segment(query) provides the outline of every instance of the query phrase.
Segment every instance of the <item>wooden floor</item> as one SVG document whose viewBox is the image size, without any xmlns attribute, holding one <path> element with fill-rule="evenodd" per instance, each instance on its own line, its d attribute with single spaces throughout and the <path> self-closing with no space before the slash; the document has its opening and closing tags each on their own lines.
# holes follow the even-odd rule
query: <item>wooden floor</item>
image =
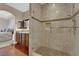
<svg viewBox="0 0 79 59">
<path fill-rule="evenodd" d="M 15 44 L 15 48 L 16 48 L 22 52 L 28 55 L 29 55 L 29 47 L 27 46 L 22 45 L 18 44 Z"/>
<path fill-rule="evenodd" d="M 0 56 L 28 56 L 26 54 L 22 52 L 18 49 L 14 46 L 16 45 L 11 45 L 6 47 L 0 48 Z"/>
</svg>

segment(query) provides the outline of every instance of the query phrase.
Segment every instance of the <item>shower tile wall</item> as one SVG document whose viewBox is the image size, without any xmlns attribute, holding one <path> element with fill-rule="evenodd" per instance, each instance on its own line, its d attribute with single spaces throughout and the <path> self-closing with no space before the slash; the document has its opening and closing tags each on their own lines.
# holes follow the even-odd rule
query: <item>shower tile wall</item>
<svg viewBox="0 0 79 59">
<path fill-rule="evenodd" d="M 31 35 L 32 41 L 31 39 L 32 44 L 32 48 L 35 49 L 36 49 L 41 46 L 41 44 L 40 40 L 42 40 L 42 24 L 39 22 L 33 19 L 29 20 L 33 23 L 30 24 L 31 28 L 30 26 L 31 30 L 30 28 L 31 34 Z"/>
<path fill-rule="evenodd" d="M 31 29 L 30 29 L 30 32 L 31 32 L 31 39 L 32 39 L 31 41 L 32 41 L 32 47 L 33 49 L 37 49 L 39 47 L 43 45 L 43 41 L 42 40 L 43 39 L 43 26 L 42 23 L 32 18 L 30 21 L 30 27 Z M 34 17 L 38 19 L 41 20 L 42 18 L 41 18 L 41 7 L 39 3 L 33 4 L 33 3 L 31 4 L 31 16 Z M 42 42 L 41 42 L 42 41 Z"/>
<path fill-rule="evenodd" d="M 43 34 L 44 32 L 43 36 L 44 36 L 42 40 L 43 44 L 42 42 L 42 45 L 47 47 L 51 49 L 54 49 L 64 52 L 71 54 L 72 54 L 73 49 L 72 51 L 73 48 L 73 39 L 74 35 L 73 32 L 74 34 L 74 29 L 71 27 L 73 27 L 73 23 L 72 20 L 64 20 L 60 21 L 49 22 L 47 23 L 51 23 L 51 29 L 49 24 L 49 26 L 46 26 L 46 23 L 43 23 Z M 72 8 L 72 4 L 55 4 L 55 7 L 54 4 L 46 4 L 48 5 L 43 5 L 42 8 L 43 13 L 42 11 L 43 18 L 42 16 L 43 20 L 50 20 L 60 18 L 70 17 L 68 16 L 72 15 L 72 10 L 73 12 Z M 57 28 L 59 27 L 64 27 L 62 28 Z"/>
<path fill-rule="evenodd" d="M 74 46 L 74 52 L 73 50 L 74 54 L 75 55 L 79 56 L 79 12 L 74 18 L 76 22 L 76 26 L 74 26 L 78 28 L 75 29 L 75 33 Z M 74 6 L 74 13 L 78 11 L 79 11 L 79 3 L 74 4 L 75 8 Z"/>
<path fill-rule="evenodd" d="M 68 28 L 73 26 L 73 22 L 71 20 L 67 20 L 65 21 L 61 21 L 51 22 L 51 24 L 52 28 L 51 29 L 52 30 L 50 33 L 50 29 L 49 26 L 48 29 L 49 29 L 49 30 L 46 29 L 47 27 L 45 26 L 46 24 L 45 23 L 43 24 L 45 27 L 44 28 L 45 33 L 44 31 L 44 37 L 46 37 L 42 40 L 44 40 L 43 43 L 45 42 L 45 44 L 44 45 L 49 48 L 52 49 L 54 49 L 68 53 L 72 53 L 73 43 L 73 36 L 74 38 L 73 33 L 74 29 L 72 28 Z M 69 27 L 67 28 L 57 28 L 59 27 Z"/>
<path fill-rule="evenodd" d="M 32 16 L 40 20 L 42 20 L 42 16 L 41 11 L 42 13 L 41 9 L 41 5 L 38 3 L 32 3 L 31 6 L 31 16 Z"/>
<path fill-rule="evenodd" d="M 37 21 L 38 20 L 31 19 L 31 23 L 30 27 L 31 25 L 31 30 L 32 44 L 32 48 L 36 48 L 35 49 L 41 46 L 48 47 L 46 48 L 54 49 L 64 52 L 71 54 L 72 54 L 73 45 L 74 29 L 71 27 L 73 27 L 73 23 L 72 20 L 63 20 L 61 21 L 47 22 L 51 24 L 47 25 L 46 26 L 46 22 L 42 23 Z M 50 20 L 58 18 L 70 17 L 68 16 L 72 15 L 72 9 L 71 11 L 72 7 L 72 4 L 57 4 L 55 8 L 53 5 L 54 4 L 47 4 L 46 6 L 46 4 L 41 7 L 40 8 L 39 4 L 36 4 L 32 6 L 32 12 L 31 10 L 32 16 L 33 16 L 40 20 Z M 63 28 L 57 28 L 59 27 L 65 27 Z M 64 8 L 65 5 L 66 8 Z M 55 9 L 55 10 L 52 9 L 56 8 Z M 33 8 L 34 6 L 34 10 Z M 41 8 L 43 9 L 40 9 Z M 59 11 L 56 11 L 57 10 Z"/>
<path fill-rule="evenodd" d="M 42 16 L 43 19 L 41 20 L 49 20 L 56 19 L 70 17 L 68 16 L 72 15 L 72 7 L 71 9 L 72 5 L 73 4 L 69 4 L 65 3 L 67 4 L 64 3 L 60 4 L 62 3 L 53 4 L 55 3 L 52 3 L 48 4 L 42 5 L 42 14 L 43 18 Z"/>
<path fill-rule="evenodd" d="M 79 3 L 74 3 L 74 9 L 73 13 L 77 12 L 79 9 Z"/>
</svg>

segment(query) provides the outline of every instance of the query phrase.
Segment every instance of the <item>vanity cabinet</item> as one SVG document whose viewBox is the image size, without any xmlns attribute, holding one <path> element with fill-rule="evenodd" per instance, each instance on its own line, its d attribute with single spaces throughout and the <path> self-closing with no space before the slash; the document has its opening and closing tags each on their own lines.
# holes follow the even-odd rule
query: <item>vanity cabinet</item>
<svg viewBox="0 0 79 59">
<path fill-rule="evenodd" d="M 19 48 L 19 50 L 27 54 L 28 55 L 29 55 L 28 51 L 29 53 L 29 34 L 27 33 L 16 33 L 16 39 L 17 45 L 16 43 L 16 48 Z"/>
</svg>

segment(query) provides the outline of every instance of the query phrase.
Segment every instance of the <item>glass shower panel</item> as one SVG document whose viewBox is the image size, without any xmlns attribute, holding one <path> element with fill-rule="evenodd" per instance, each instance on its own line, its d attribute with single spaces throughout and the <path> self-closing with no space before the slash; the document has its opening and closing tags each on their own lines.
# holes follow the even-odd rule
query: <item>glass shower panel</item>
<svg viewBox="0 0 79 59">
<path fill-rule="evenodd" d="M 74 38 L 73 34 L 74 30 L 73 27 L 73 23 L 70 19 L 69 22 L 67 19 L 66 21 L 62 21 L 50 22 L 44 24 L 45 28 L 45 36 L 46 34 L 45 38 L 46 36 L 45 40 L 47 43 L 45 47 L 47 47 L 49 52 L 47 54 L 50 55 L 71 55 L 72 53 L 72 49 L 73 43 L 72 45 L 73 41 L 73 36 Z M 69 25 L 69 26 L 68 27 L 68 25 Z M 49 51 L 49 50 L 50 50 L 51 51 Z"/>
</svg>

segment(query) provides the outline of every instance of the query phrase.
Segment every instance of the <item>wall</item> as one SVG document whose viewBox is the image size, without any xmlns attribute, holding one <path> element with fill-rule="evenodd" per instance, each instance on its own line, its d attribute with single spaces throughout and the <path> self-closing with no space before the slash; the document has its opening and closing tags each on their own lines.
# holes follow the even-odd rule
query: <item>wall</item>
<svg viewBox="0 0 79 59">
<path fill-rule="evenodd" d="M 41 20 L 42 19 L 41 16 L 41 7 L 39 3 L 37 4 L 38 3 L 35 4 L 33 3 L 29 6 L 31 6 L 31 10 L 30 8 L 31 13 L 30 26 L 30 33 L 32 46 L 33 49 L 37 49 L 36 48 L 41 46 L 43 44 L 41 42 L 43 34 L 42 32 L 43 28 L 42 27 L 42 23 L 36 20 L 37 19 Z M 35 19 L 31 18 L 33 17 L 37 18 Z"/>
<path fill-rule="evenodd" d="M 30 22 L 31 22 L 30 27 L 30 32 L 31 36 L 32 40 L 31 38 L 32 48 L 36 49 L 37 47 L 41 46 L 41 42 L 40 41 L 42 38 L 42 24 L 39 22 L 33 19 L 31 19 Z"/>
<path fill-rule="evenodd" d="M 32 16 L 40 20 L 42 19 L 42 15 L 41 12 L 42 14 L 41 5 L 38 3 L 32 3 L 31 6 L 31 16 Z"/>
<path fill-rule="evenodd" d="M 9 20 L 1 19 L 0 20 L 0 30 L 3 30 L 8 28 L 9 24 Z"/>
<path fill-rule="evenodd" d="M 74 52 L 73 50 L 74 53 L 73 54 L 77 56 L 79 56 L 79 13 L 74 17 L 75 21 L 75 28 L 76 26 L 75 30 L 75 34 L 74 45 Z M 79 4 L 77 3 L 75 4 L 74 5 L 74 13 L 77 13 L 75 12 L 79 11 Z"/>
<path fill-rule="evenodd" d="M 43 20 L 50 20 L 55 19 L 64 18 L 68 17 L 72 15 L 72 9 L 71 11 L 72 7 L 72 4 L 68 4 L 62 3 L 63 4 L 57 3 L 58 4 L 51 3 L 50 4 L 46 4 L 42 5 L 42 12 Z"/>
<path fill-rule="evenodd" d="M 72 4 L 74 5 L 74 9 L 73 13 L 76 13 L 79 9 L 79 3 L 74 3 L 76 4 Z"/>
</svg>

